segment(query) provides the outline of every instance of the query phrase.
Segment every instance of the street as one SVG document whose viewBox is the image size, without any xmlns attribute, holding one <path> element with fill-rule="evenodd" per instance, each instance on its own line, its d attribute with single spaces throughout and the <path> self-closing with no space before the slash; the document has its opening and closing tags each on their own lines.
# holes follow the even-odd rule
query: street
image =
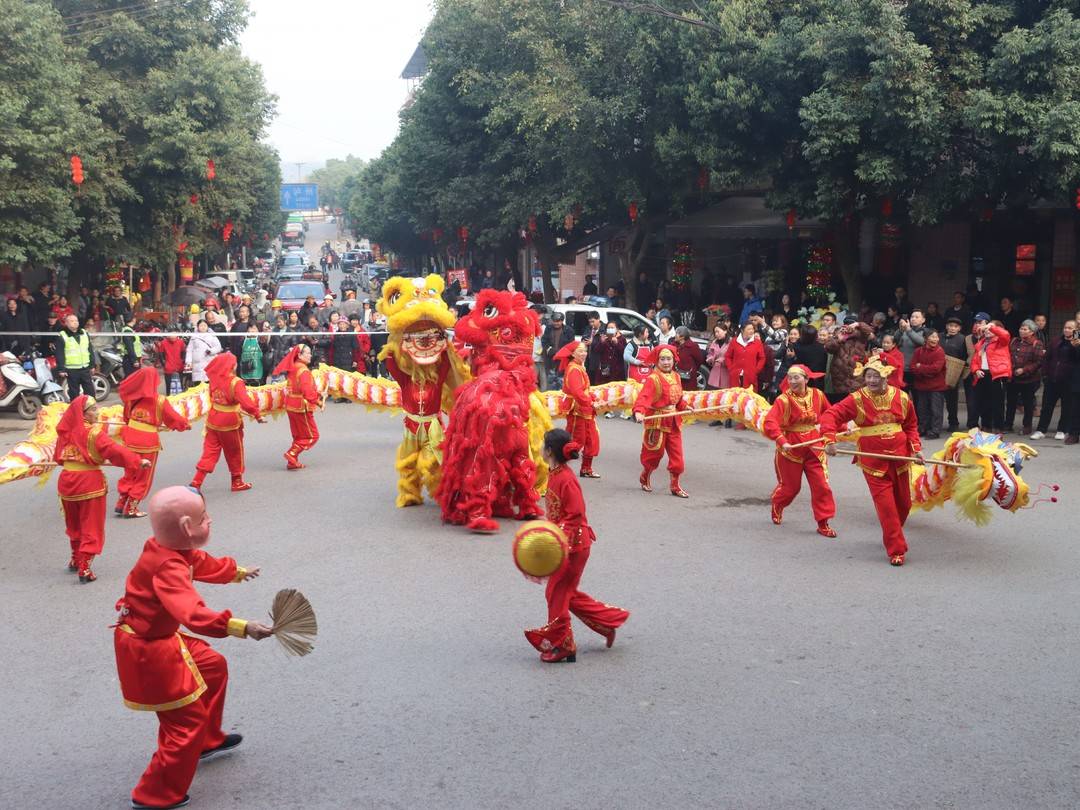
<svg viewBox="0 0 1080 810">
<path fill-rule="evenodd" d="M 192 807 L 215 808 L 1076 807 L 1080 799 L 1075 632 L 1078 600 L 1072 497 L 1078 479 L 1073 449 L 1049 441 L 1023 471 L 1027 482 L 1058 481 L 1062 502 L 1013 515 L 996 510 L 987 528 L 957 522 L 950 507 L 910 518 L 908 565 L 889 567 L 863 480 L 852 466 L 834 460 L 838 541 L 815 535 L 805 490 L 777 528 L 770 523 L 767 500 L 774 483 L 771 446 L 757 434 L 698 426 L 687 428 L 688 502 L 637 489 L 638 426 L 602 419 L 601 480 L 582 482 L 598 540 L 582 583 L 587 592 L 632 611 L 613 648 L 577 623 L 578 663 L 543 666 L 521 632 L 546 621 L 543 589 L 521 578 L 510 557 L 512 524 L 492 538 L 441 525 L 437 506 L 395 510 L 393 461 L 401 420 L 352 405 L 330 404 L 318 420 L 324 440 L 304 457 L 309 469 L 286 473 L 281 455 L 289 440 L 284 418 L 248 428 L 249 493 L 231 495 L 223 465 L 204 488 L 214 522 L 209 551 L 263 567 L 263 576 L 243 585 L 200 587 L 209 606 L 263 619 L 278 588 L 299 587 L 318 611 L 320 634 L 311 657 L 288 659 L 273 641 L 214 640 L 232 667 L 224 726 L 246 735 L 239 752 L 202 766 L 191 789 Z M 67 550 L 53 480 L 40 490 L 30 480 L 0 487 L 5 530 L 1 556 L 8 619 L 2 626 L 7 743 L 0 754 L 0 806 L 121 808 L 154 749 L 156 718 L 122 706 L 112 652 L 113 605 L 150 529 L 149 521 L 110 518 L 96 583 L 81 586 L 65 569 Z M 165 437 L 155 485 L 187 483 L 201 443 L 199 429 Z"/>
</svg>

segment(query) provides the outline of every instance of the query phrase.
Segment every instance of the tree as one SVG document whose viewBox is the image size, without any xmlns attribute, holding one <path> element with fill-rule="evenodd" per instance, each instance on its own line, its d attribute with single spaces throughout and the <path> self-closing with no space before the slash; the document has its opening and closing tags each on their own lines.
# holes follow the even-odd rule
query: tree
<svg viewBox="0 0 1080 810">
<path fill-rule="evenodd" d="M 316 170 L 310 174 L 310 181 L 318 184 L 321 204 L 334 208 L 348 208 L 351 195 L 357 181 L 368 162 L 350 154 L 344 160 L 336 159 L 329 159 L 324 167 Z"/>
<path fill-rule="evenodd" d="M 71 179 L 70 156 L 77 154 L 83 159 L 86 173 L 92 179 L 99 168 L 89 154 L 98 145 L 94 118 L 79 106 L 79 89 L 82 78 L 78 65 L 67 60 L 60 17 L 46 3 L 35 0 L 0 0 L 0 122 L 0 232 L 0 263 L 19 265 L 25 262 L 48 263 L 66 256 L 80 245 L 77 233 L 79 224 L 75 206 L 76 188 Z"/>
</svg>

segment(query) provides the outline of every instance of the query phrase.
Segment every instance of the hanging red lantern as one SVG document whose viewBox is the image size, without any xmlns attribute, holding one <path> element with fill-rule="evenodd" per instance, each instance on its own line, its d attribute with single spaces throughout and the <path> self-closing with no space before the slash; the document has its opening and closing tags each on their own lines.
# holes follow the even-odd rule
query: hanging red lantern
<svg viewBox="0 0 1080 810">
<path fill-rule="evenodd" d="M 459 238 L 463 244 L 467 242 L 469 237 L 469 229 L 465 226 L 461 226 L 458 232 Z"/>
<path fill-rule="evenodd" d="M 229 219 L 224 225 L 222 233 L 224 242 L 227 243 L 229 242 L 234 228 L 233 222 Z"/>
<path fill-rule="evenodd" d="M 534 215 L 530 215 L 528 221 L 528 231 L 530 235 L 535 235 L 537 228 L 537 217 Z"/>
<path fill-rule="evenodd" d="M 890 197 L 883 198 L 881 205 L 881 212 L 882 216 L 887 218 L 892 216 L 893 212 L 893 203 Z"/>
<path fill-rule="evenodd" d="M 991 222 L 993 215 L 993 208 L 989 206 L 984 206 L 980 212 L 980 221 L 985 222 Z M 1078 207 L 1080 207 L 1080 191 L 1078 191 Z"/>
<path fill-rule="evenodd" d="M 209 159 L 206 164 L 206 174 L 207 180 L 212 181 L 216 178 L 216 167 L 214 161 L 211 159 Z"/>
<path fill-rule="evenodd" d="M 1080 188 L 1075 189 L 1075 200 L 1074 204 L 1077 209 L 1080 210 Z"/>
<path fill-rule="evenodd" d="M 189 201 L 192 206 L 197 205 L 199 200 L 198 195 L 194 193 L 190 195 Z"/>
<path fill-rule="evenodd" d="M 188 249 L 189 242 L 185 240 L 185 241 L 179 243 L 176 249 L 178 253 L 183 253 Z"/>
<path fill-rule="evenodd" d="M 72 178 L 73 182 L 77 187 L 80 187 L 85 180 L 81 158 L 77 155 L 73 155 L 70 161 Z"/>
<path fill-rule="evenodd" d="M 145 293 L 150 291 L 152 287 L 152 284 L 149 271 L 143 270 L 140 275 L 139 287 L 138 288 L 141 293 Z"/>
<path fill-rule="evenodd" d="M 697 184 L 699 191 L 704 192 L 709 189 L 710 179 L 710 172 L 708 168 L 702 165 L 699 170 L 697 181 Z"/>
<path fill-rule="evenodd" d="M 574 218 L 572 214 L 567 214 L 564 220 L 564 227 L 567 232 L 572 231 L 574 227 L 575 223 Z"/>
<path fill-rule="evenodd" d="M 435 242 L 441 241 L 444 235 L 443 229 L 439 228 L 434 228 L 432 231 L 432 237 Z"/>
<path fill-rule="evenodd" d="M 786 223 L 789 231 L 793 230 L 796 224 L 797 220 L 797 212 L 795 208 L 792 208 L 787 211 L 786 216 Z"/>
<path fill-rule="evenodd" d="M 629 205 L 628 211 L 630 219 L 632 223 L 636 223 L 638 218 L 639 212 L 638 205 L 636 201 L 632 201 Z"/>
</svg>

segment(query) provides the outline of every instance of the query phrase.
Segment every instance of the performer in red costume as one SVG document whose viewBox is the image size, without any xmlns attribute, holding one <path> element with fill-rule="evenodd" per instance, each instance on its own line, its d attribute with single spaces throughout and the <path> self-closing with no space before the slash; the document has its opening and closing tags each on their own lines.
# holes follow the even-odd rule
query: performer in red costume
<svg viewBox="0 0 1080 810">
<path fill-rule="evenodd" d="M 104 426 L 97 423 L 98 415 L 95 399 L 82 394 L 72 401 L 58 423 L 54 458 L 62 467 L 58 482 L 58 490 L 71 549 L 68 571 L 78 572 L 80 583 L 95 582 L 96 576 L 90 568 L 93 558 L 103 552 L 107 483 L 101 467 L 106 461 L 134 472 L 141 466 L 150 467 L 151 461 L 132 452 L 110 438 Z"/>
<path fill-rule="evenodd" d="M 923 461 L 915 409 L 907 393 L 888 384 L 887 380 L 893 369 L 876 356 L 864 365 L 856 364 L 855 376 L 863 375 L 865 387 L 856 391 L 827 410 L 821 417 L 821 430 L 828 455 L 835 455 L 837 435 L 851 420 L 857 425 L 857 449 L 862 452 L 914 457 L 919 463 Z M 892 565 L 903 566 L 908 548 L 903 530 L 911 505 L 910 474 L 910 460 L 896 461 L 856 455 L 854 461 L 862 470 L 872 496 L 883 531 L 883 542 Z"/>
<path fill-rule="evenodd" d="M 680 486 L 680 477 L 685 468 L 682 443 L 682 419 L 677 412 L 689 409 L 682 399 L 683 391 L 680 378 L 674 369 L 677 358 L 676 349 L 670 345 L 660 345 L 653 350 L 649 362 L 656 367 L 646 380 L 635 401 L 633 411 L 635 420 L 645 425 L 640 458 L 643 470 L 639 478 L 641 489 L 646 492 L 651 492 L 651 475 L 667 452 L 671 495 L 682 498 L 689 498 L 688 493 Z M 671 414 L 660 418 L 649 419 L 646 424 L 644 418 L 659 414 Z"/>
<path fill-rule="evenodd" d="M 584 364 L 588 354 L 588 345 L 579 341 L 572 341 L 561 348 L 553 357 L 560 362 L 560 370 L 563 375 L 563 392 L 573 400 L 567 418 L 567 431 L 582 449 L 582 460 L 579 475 L 584 478 L 601 478 L 593 469 L 592 461 L 599 454 L 600 444 L 595 417 L 595 408 L 589 391 L 591 383 Z"/>
<path fill-rule="evenodd" d="M 228 351 L 215 356 L 207 365 L 205 369 L 209 384 L 210 409 L 207 416 L 202 455 L 196 465 L 196 470 L 191 486 L 200 490 L 206 477 L 213 472 L 223 451 L 231 476 L 231 491 L 236 492 L 251 490 L 251 484 L 243 480 L 244 465 L 244 425 L 242 411 L 247 413 L 260 422 L 265 422 L 257 403 L 248 392 L 245 384 L 235 373 L 237 363 L 236 356 Z"/>
<path fill-rule="evenodd" d="M 320 438 L 313 412 L 323 406 L 323 398 L 317 390 L 309 366 L 312 357 L 310 345 L 300 343 L 288 353 L 273 371 L 274 376 L 287 374 L 286 405 L 293 443 L 284 455 L 288 470 L 299 470 L 307 466 L 299 462 L 299 453 L 311 449 Z"/>
<path fill-rule="evenodd" d="M 781 525 L 783 511 L 799 494 L 803 475 L 807 480 L 811 494 L 811 502 L 818 533 L 830 539 L 838 535 L 828 522 L 835 514 L 835 503 L 829 484 L 822 444 L 793 448 L 792 446 L 822 437 L 817 424 L 821 415 L 830 407 L 823 390 L 808 387 L 808 380 L 824 377 L 823 373 L 810 371 L 805 365 L 797 364 L 789 368 L 786 378 L 786 391 L 778 396 L 765 418 L 763 434 L 776 442 L 775 465 L 778 483 L 772 494 L 771 518 L 774 524 Z"/>
<path fill-rule="evenodd" d="M 547 518 L 561 528 L 569 541 L 569 560 L 562 572 L 549 578 L 547 584 L 548 624 L 543 627 L 524 631 L 526 638 L 541 654 L 541 661 L 548 663 L 576 661 L 576 648 L 570 618 L 571 612 L 591 629 L 605 637 L 608 648 L 614 643 L 617 628 L 623 625 L 629 616 L 629 611 L 597 601 L 577 588 L 579 584 L 596 535 L 588 523 L 582 491 L 566 461 L 577 457 L 581 448 L 566 430 L 556 429 L 545 433 L 543 450 L 544 458 L 550 467 L 546 500 Z"/>
<path fill-rule="evenodd" d="M 158 431 L 162 427 L 177 431 L 188 431 L 191 426 L 187 419 L 176 411 L 165 396 L 158 393 L 159 380 L 156 368 L 142 367 L 122 380 L 117 390 L 124 404 L 124 419 L 126 424 L 121 431 L 121 438 L 126 447 L 148 458 L 152 463 L 148 466 L 139 467 L 135 473 L 126 472 L 118 483 L 119 498 L 114 511 L 128 518 L 145 517 L 145 513 L 139 511 L 139 503 L 150 491 L 161 446 Z"/>
<path fill-rule="evenodd" d="M 201 759 L 236 748 L 243 736 L 223 733 L 221 724 L 228 673 L 225 658 L 200 639 L 180 631 L 180 625 L 197 634 L 220 638 L 229 635 L 260 640 L 272 634 L 271 627 L 234 618 L 229 610 L 218 612 L 207 608 L 192 581 L 219 583 L 241 582 L 258 576 L 261 570 L 240 568 L 231 557 L 214 558 L 201 549 L 209 539 L 211 521 L 200 493 L 188 487 L 169 487 L 156 492 L 149 505 L 154 536 L 148 539 L 126 582 L 125 593 L 116 606 L 120 614 L 114 635 L 117 668 L 125 706 L 135 710 L 156 712 L 159 720 L 158 748 L 132 794 L 133 808 L 175 808 L 188 804 L 187 792 Z"/>
</svg>

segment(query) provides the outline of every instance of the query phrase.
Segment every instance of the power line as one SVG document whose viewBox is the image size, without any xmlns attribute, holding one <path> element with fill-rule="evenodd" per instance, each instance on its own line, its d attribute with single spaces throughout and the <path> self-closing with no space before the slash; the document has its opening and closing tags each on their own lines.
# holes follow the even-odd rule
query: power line
<svg viewBox="0 0 1080 810">
<path fill-rule="evenodd" d="M 176 8 L 181 8 L 191 0 L 160 0 L 160 2 L 151 7 L 125 12 L 121 12 L 126 19 L 138 22 L 148 20 L 164 11 Z M 109 30 L 113 24 L 113 15 L 106 18 L 91 21 L 83 27 L 74 28 L 62 34 L 63 40 L 69 43 L 82 36 L 93 35 Z"/>
<path fill-rule="evenodd" d="M 126 5 L 122 5 L 111 8 L 104 8 L 67 15 L 61 15 L 66 25 L 70 27 L 82 24 L 97 17 L 107 16 L 116 13 L 124 13 L 128 11 L 142 7 L 149 7 L 157 4 L 158 0 L 136 0 Z"/>
</svg>

